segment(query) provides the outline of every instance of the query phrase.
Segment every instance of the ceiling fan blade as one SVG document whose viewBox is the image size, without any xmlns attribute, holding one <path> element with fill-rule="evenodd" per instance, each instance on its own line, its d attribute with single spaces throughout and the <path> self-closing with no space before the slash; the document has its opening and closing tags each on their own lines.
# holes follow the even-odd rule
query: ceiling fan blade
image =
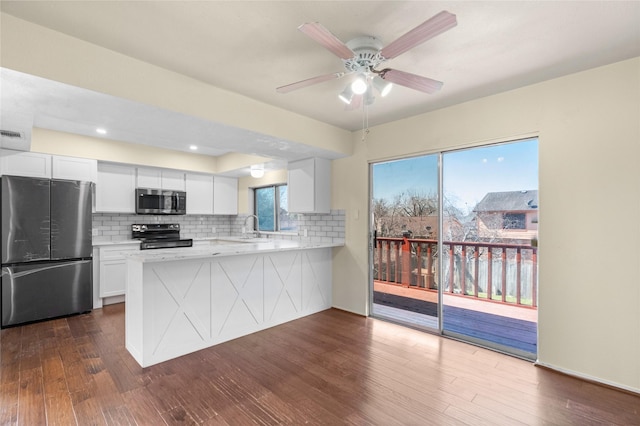
<svg viewBox="0 0 640 426">
<path fill-rule="evenodd" d="M 392 69 L 385 69 L 380 72 L 380 77 L 387 81 L 403 86 L 430 94 L 434 93 L 442 88 L 443 82 L 405 72 Z"/>
<path fill-rule="evenodd" d="M 317 42 L 340 58 L 343 59 L 349 59 L 354 57 L 355 53 L 327 29 L 318 22 L 304 23 L 297 28 L 299 30 Z"/>
<path fill-rule="evenodd" d="M 456 16 L 446 11 L 442 11 L 389 44 L 382 49 L 379 53 L 386 59 L 394 58 L 416 46 L 432 38 L 457 25 Z"/>
<path fill-rule="evenodd" d="M 346 74 L 343 72 L 336 72 L 330 74 L 319 76 L 314 77 L 293 83 L 276 88 L 276 92 L 281 93 L 286 93 L 309 86 L 326 81 L 340 78 Z"/>
</svg>

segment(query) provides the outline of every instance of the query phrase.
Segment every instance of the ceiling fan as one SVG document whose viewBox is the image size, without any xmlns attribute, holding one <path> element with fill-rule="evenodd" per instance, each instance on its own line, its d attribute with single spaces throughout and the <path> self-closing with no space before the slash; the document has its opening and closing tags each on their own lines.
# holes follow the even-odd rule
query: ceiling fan
<svg viewBox="0 0 640 426">
<path fill-rule="evenodd" d="M 410 73 L 389 68 L 377 69 L 381 64 L 446 31 L 457 25 L 456 16 L 446 11 L 442 11 L 382 48 L 382 42 L 373 36 L 361 36 L 344 43 L 318 22 L 301 24 L 297 29 L 342 59 L 345 71 L 318 76 L 276 88 L 277 93 L 286 93 L 323 82 L 344 77 L 345 75 L 356 74 L 356 78 L 340 93 L 339 98 L 346 104 L 348 109 L 358 108 L 363 103 L 369 106 L 374 100 L 373 87 L 383 96 L 387 95 L 393 83 L 430 94 L 440 90 L 442 82 Z"/>
</svg>

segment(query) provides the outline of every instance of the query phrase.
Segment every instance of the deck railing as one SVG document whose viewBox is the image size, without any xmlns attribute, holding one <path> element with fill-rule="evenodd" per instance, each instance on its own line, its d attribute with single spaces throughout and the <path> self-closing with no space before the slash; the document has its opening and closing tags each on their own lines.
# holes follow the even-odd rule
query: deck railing
<svg viewBox="0 0 640 426">
<path fill-rule="evenodd" d="M 458 242 L 444 241 L 443 246 L 443 270 L 441 276 L 443 292 L 495 302 L 537 308 L 537 247 L 526 245 L 475 242 Z M 395 284 L 426 291 L 437 291 L 439 286 L 438 279 L 438 244 L 436 240 L 403 238 L 377 237 L 374 255 L 374 280 Z"/>
</svg>

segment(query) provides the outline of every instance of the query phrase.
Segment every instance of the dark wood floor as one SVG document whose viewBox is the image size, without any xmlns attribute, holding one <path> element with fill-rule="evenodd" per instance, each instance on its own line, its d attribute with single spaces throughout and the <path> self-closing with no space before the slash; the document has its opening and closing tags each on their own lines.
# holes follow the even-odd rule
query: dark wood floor
<svg viewBox="0 0 640 426">
<path fill-rule="evenodd" d="M 455 341 L 336 310 L 330 310 L 145 369 L 140 368 L 124 348 L 124 304 L 107 306 L 90 314 L 3 330 L 0 334 L 0 424 L 39 425 L 143 424 L 147 425 L 174 424 L 317 424 L 330 425 L 345 424 L 412 425 L 471 424 L 640 425 L 640 397 L 578 380 L 536 367 L 528 362 Z"/>
</svg>

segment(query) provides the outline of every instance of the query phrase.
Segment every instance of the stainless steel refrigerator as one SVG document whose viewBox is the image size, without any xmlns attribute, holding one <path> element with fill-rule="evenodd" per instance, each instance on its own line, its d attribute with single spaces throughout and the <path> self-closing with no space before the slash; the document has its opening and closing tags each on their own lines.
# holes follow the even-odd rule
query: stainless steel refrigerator
<svg viewBox="0 0 640 426">
<path fill-rule="evenodd" d="M 90 182 L 44 179 L 10 176 L 2 176 L 0 180 L 1 218 L 1 328 L 35 321 L 90 311 L 93 303 L 92 276 L 92 218 L 91 214 L 92 194 Z"/>
</svg>

